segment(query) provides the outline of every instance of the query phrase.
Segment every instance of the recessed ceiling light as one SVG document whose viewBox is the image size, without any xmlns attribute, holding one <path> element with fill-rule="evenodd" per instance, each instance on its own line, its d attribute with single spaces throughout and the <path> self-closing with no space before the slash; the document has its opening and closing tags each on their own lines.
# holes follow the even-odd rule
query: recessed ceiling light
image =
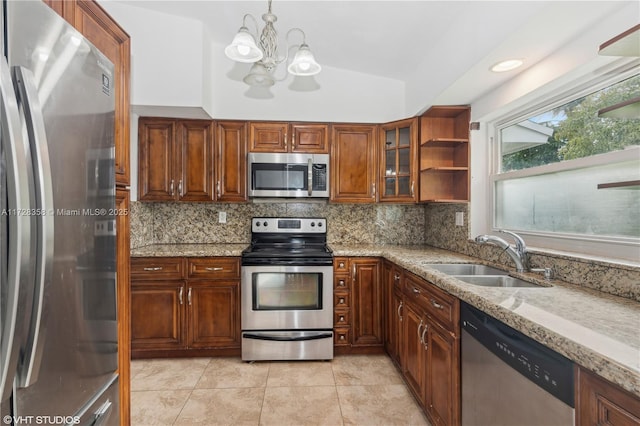
<svg viewBox="0 0 640 426">
<path fill-rule="evenodd" d="M 508 60 L 502 61 L 495 64 L 490 68 L 491 71 L 496 72 L 504 72 L 509 71 L 515 69 L 519 67 L 523 64 L 523 59 L 510 59 Z"/>
</svg>

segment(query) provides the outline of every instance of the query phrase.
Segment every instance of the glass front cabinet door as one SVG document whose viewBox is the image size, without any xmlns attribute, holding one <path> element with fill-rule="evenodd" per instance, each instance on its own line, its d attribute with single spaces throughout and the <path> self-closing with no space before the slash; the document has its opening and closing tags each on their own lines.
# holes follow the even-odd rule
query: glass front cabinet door
<svg viewBox="0 0 640 426">
<path fill-rule="evenodd" d="M 413 118 L 380 125 L 380 175 L 379 179 L 380 201 L 387 202 L 417 202 L 418 185 L 417 178 L 417 118 Z"/>
</svg>

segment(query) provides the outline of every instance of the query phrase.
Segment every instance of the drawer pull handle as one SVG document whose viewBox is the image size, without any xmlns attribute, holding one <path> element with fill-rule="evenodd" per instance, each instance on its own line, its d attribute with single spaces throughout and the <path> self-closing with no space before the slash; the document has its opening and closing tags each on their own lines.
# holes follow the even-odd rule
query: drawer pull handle
<svg viewBox="0 0 640 426">
<path fill-rule="evenodd" d="M 341 304 L 345 303 L 345 299 L 343 298 L 339 298 L 339 303 Z"/>
<path fill-rule="evenodd" d="M 163 267 L 144 267 L 143 270 L 146 271 L 159 271 L 163 270 Z"/>
<path fill-rule="evenodd" d="M 339 264 L 339 268 L 343 268 L 345 267 L 345 263 L 344 262 L 340 262 Z"/>
<path fill-rule="evenodd" d="M 345 336 L 344 335 L 340 335 L 340 340 L 345 340 Z"/>
<path fill-rule="evenodd" d="M 399 274 L 395 274 L 394 276 L 394 280 L 397 281 L 401 280 L 400 279 L 400 275 Z"/>
<path fill-rule="evenodd" d="M 421 292 L 418 288 L 414 287 L 413 289 L 413 293 L 416 294 L 421 294 Z M 432 301 L 433 303 L 433 300 Z"/>
<path fill-rule="evenodd" d="M 417 331 L 418 339 L 419 337 L 420 344 L 424 344 L 423 339 L 423 334 L 421 334 L 421 330 L 424 324 L 423 319 L 421 319 L 421 321 L 418 327 Z"/>
<path fill-rule="evenodd" d="M 346 285 L 345 280 L 339 280 L 339 286 L 341 287 L 345 287 Z"/>
<path fill-rule="evenodd" d="M 222 267 L 205 267 L 204 269 L 207 271 L 221 271 L 225 269 Z"/>
<path fill-rule="evenodd" d="M 183 303 L 183 292 L 184 288 L 182 286 L 179 291 L 179 304 L 182 305 Z"/>
<path fill-rule="evenodd" d="M 397 313 L 400 321 L 404 320 L 403 319 L 401 312 L 401 311 L 403 308 L 403 303 L 402 300 L 398 306 Z"/>
<path fill-rule="evenodd" d="M 433 307 L 437 308 L 438 309 L 444 309 L 444 307 L 443 305 L 438 303 L 435 299 L 431 298 L 430 301 Z"/>
<path fill-rule="evenodd" d="M 188 301 L 188 305 L 192 305 L 192 289 L 190 286 L 189 288 L 187 297 Z"/>
<path fill-rule="evenodd" d="M 343 322 L 345 321 L 345 317 L 344 316 L 340 316 L 339 318 L 339 322 Z"/>
</svg>

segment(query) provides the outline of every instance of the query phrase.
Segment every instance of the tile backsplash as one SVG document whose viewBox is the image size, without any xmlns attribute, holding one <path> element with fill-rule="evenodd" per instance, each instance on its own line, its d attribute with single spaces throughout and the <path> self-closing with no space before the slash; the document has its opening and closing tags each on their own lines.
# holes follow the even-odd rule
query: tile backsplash
<svg viewBox="0 0 640 426">
<path fill-rule="evenodd" d="M 463 212 L 468 219 L 468 205 L 464 204 L 389 205 L 385 204 L 331 204 L 324 202 L 265 202 L 243 203 L 155 203 L 131 202 L 131 247 L 136 248 L 152 244 L 209 243 L 250 243 L 250 218 L 260 216 L 279 216 L 326 217 L 328 222 L 328 243 L 355 244 L 427 245 L 449 250 L 489 261 L 513 269 L 512 260 L 500 249 L 493 246 L 477 244 L 469 238 L 469 229 L 466 219 L 463 227 L 455 225 L 455 212 Z M 619 263 L 590 259 L 571 255 L 545 252 L 533 249 L 530 253 L 530 265 L 537 268 L 552 267 L 557 279 L 580 286 L 640 301 L 640 268 Z M 226 212 L 227 223 L 218 223 L 219 212 Z"/>
</svg>

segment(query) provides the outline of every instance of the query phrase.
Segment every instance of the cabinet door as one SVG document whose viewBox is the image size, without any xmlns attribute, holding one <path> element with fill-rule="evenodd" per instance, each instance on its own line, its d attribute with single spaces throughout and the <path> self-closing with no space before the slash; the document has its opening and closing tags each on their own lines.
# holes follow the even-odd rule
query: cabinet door
<svg viewBox="0 0 640 426">
<path fill-rule="evenodd" d="M 360 346 L 383 345 L 382 319 L 382 294 L 379 267 L 380 269 L 380 263 L 378 259 L 366 258 L 356 258 L 351 260 L 352 269 L 353 319 L 353 346 Z"/>
<path fill-rule="evenodd" d="M 379 135 L 380 168 L 379 189 L 379 201 L 402 202 L 417 202 L 417 133 L 418 125 L 417 118 L 414 118 L 381 125 Z"/>
<path fill-rule="evenodd" d="M 376 201 L 376 188 L 375 179 L 377 175 L 376 150 L 376 125 L 334 125 L 332 132 L 331 157 L 331 193 L 330 198 L 332 202 L 365 203 L 372 203 Z"/>
<path fill-rule="evenodd" d="M 213 156 L 213 122 L 208 120 L 182 120 L 178 121 L 175 147 L 176 151 L 175 156 L 176 160 L 175 165 L 176 169 L 174 175 L 177 180 L 175 189 L 179 201 L 213 201 L 213 178 L 212 174 Z"/>
<path fill-rule="evenodd" d="M 139 118 L 139 164 L 138 177 L 139 183 L 138 188 L 140 201 L 171 201 L 175 199 L 176 189 L 176 184 L 174 176 L 174 144 L 176 121 L 172 119 L 156 118 Z"/>
<path fill-rule="evenodd" d="M 217 166 L 215 171 L 216 175 L 216 200 L 228 202 L 242 202 L 247 200 L 246 192 L 247 164 L 246 148 L 247 134 L 247 126 L 246 122 L 229 121 L 217 122 L 216 143 Z"/>
<path fill-rule="evenodd" d="M 287 145 L 288 131 L 289 123 L 277 122 L 252 122 L 248 125 L 250 126 L 249 137 L 249 152 L 287 152 L 288 148 Z"/>
<path fill-rule="evenodd" d="M 130 152 L 129 148 L 130 128 L 129 90 L 130 82 L 130 36 L 94 1 L 65 1 L 63 12 L 66 19 L 68 14 L 67 9 L 74 12 L 73 25 L 114 64 L 114 71 L 115 125 L 114 133 L 115 147 L 115 161 L 116 183 L 123 186 L 129 184 L 129 173 Z"/>
<path fill-rule="evenodd" d="M 404 377 L 409 387 L 419 400 L 423 402 L 423 385 L 425 374 L 426 354 L 421 337 L 423 333 L 425 325 L 421 308 L 407 302 L 404 306 L 402 342 L 403 346 L 402 354 L 403 358 L 401 364 Z"/>
<path fill-rule="evenodd" d="M 640 426 L 640 399 L 617 386 L 582 368 L 577 368 L 578 375 L 576 383 L 576 425 L 583 426 L 601 425 L 624 426 Z"/>
<path fill-rule="evenodd" d="M 310 124 L 296 123 L 291 125 L 291 145 L 290 152 L 309 153 L 329 153 L 329 132 L 328 125 L 324 124 Z"/>
<path fill-rule="evenodd" d="M 427 342 L 427 363 L 425 383 L 425 406 L 434 425 L 453 425 L 460 424 L 460 381 L 459 358 L 459 340 L 438 326 L 430 322 L 426 338 Z"/>
<path fill-rule="evenodd" d="M 189 312 L 189 340 L 188 347 L 193 348 L 235 348 L 240 347 L 240 303 L 239 299 L 240 285 L 239 281 L 213 281 L 209 282 L 189 281 L 187 295 L 187 300 Z"/>
<path fill-rule="evenodd" d="M 131 346 L 133 351 L 148 349 L 182 349 L 186 347 L 185 332 L 185 312 L 184 305 L 186 296 L 184 281 L 150 282 L 139 282 L 133 281 L 131 292 Z"/>
</svg>

